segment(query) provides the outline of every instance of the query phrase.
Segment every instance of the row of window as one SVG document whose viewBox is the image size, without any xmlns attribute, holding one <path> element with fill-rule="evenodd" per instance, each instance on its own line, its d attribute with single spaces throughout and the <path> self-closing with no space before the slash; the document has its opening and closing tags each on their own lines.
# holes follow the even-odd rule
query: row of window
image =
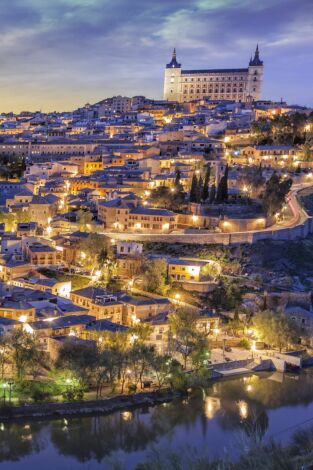
<svg viewBox="0 0 313 470">
<path fill-rule="evenodd" d="M 135 216 L 130 215 L 129 218 L 129 220 L 142 220 L 151 221 L 151 218 L 148 216 Z M 163 218 L 161 217 L 153 217 L 152 221 L 162 222 L 163 220 Z M 171 217 L 168 219 L 171 221 L 175 221 L 175 218 Z"/>
<path fill-rule="evenodd" d="M 206 98 L 211 99 L 235 99 L 235 98 L 240 100 L 243 99 L 243 95 L 238 95 L 234 96 L 228 95 L 218 94 L 220 95 L 205 95 Z M 203 95 L 194 95 L 194 99 L 199 99 L 203 98 Z M 187 101 L 189 96 L 188 95 L 184 95 L 183 99 L 185 100 L 183 101 Z"/>
<path fill-rule="evenodd" d="M 227 89 L 226 91 L 223 89 L 220 90 L 216 89 L 215 88 L 214 93 L 237 93 L 237 89 L 235 87 L 233 90 Z M 202 91 L 199 89 L 195 90 L 191 89 L 189 91 L 186 87 L 184 90 L 184 92 L 185 94 L 189 92 L 189 93 L 193 94 L 194 92 L 199 94 Z M 213 91 L 212 89 L 208 90 L 209 89 L 204 89 L 203 88 L 202 93 L 213 93 Z M 239 88 L 238 92 L 239 91 L 241 93 L 243 92 L 243 88 Z"/>
<path fill-rule="evenodd" d="M 163 229 L 162 225 L 160 224 L 141 224 L 141 227 L 139 228 L 143 228 L 150 229 L 159 230 Z M 136 227 L 137 229 L 136 224 L 129 224 L 129 227 L 132 228 Z M 169 229 L 173 229 L 174 228 L 173 226 L 169 226 Z"/>
<path fill-rule="evenodd" d="M 195 78 L 185 78 L 184 81 L 187 82 L 192 82 L 197 81 L 199 82 L 204 81 L 202 82 L 211 81 L 209 82 L 216 81 L 237 81 L 241 80 L 241 81 L 246 79 L 246 77 L 240 76 L 236 76 L 232 77 L 216 77 L 214 80 L 211 76 L 208 80 L 206 77 L 202 78 L 193 79 Z"/>
</svg>

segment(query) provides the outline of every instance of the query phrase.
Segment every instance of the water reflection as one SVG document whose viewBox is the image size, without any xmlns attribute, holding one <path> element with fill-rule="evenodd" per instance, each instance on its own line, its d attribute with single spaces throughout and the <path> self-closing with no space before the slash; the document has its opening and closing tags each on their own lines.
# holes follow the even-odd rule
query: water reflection
<svg viewBox="0 0 313 470">
<path fill-rule="evenodd" d="M 48 421 L 6 424 L 0 422 L 0 462 L 22 460 L 28 455 L 41 454 L 47 447 L 52 448 L 56 466 L 62 455 L 83 463 L 93 460 L 100 462 L 105 458 L 115 456 L 119 450 L 127 454 L 138 453 L 143 459 L 148 446 L 159 443 L 164 437 L 171 442 L 171 447 L 175 449 L 185 445 L 184 436 L 188 435 L 188 444 L 196 445 L 200 442 L 210 442 L 214 448 L 223 445 L 223 441 L 240 431 L 249 439 L 260 440 L 265 436 L 270 427 L 274 425 L 272 411 L 281 408 L 291 423 L 297 415 L 296 405 L 310 405 L 313 412 L 313 370 L 308 370 L 297 376 L 275 376 L 271 374 L 218 382 L 205 391 L 200 391 L 187 399 L 179 400 L 165 406 L 120 412 L 107 416 L 62 419 Z"/>
<path fill-rule="evenodd" d="M 1 423 L 0 430 L 0 461 L 17 461 L 28 455 L 39 452 L 45 448 L 47 435 L 42 434 L 43 425 L 34 421 L 30 424 L 25 424 L 17 423 L 11 424 Z"/>
</svg>

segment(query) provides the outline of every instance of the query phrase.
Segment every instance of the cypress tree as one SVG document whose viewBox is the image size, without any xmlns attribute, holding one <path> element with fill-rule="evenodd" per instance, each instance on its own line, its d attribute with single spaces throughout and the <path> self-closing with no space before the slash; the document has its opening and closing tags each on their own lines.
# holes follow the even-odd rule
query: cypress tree
<svg viewBox="0 0 313 470">
<path fill-rule="evenodd" d="M 206 171 L 202 192 L 202 196 L 201 197 L 203 201 L 206 201 L 209 195 L 209 186 L 210 178 L 211 168 L 208 164 Z"/>
<path fill-rule="evenodd" d="M 218 184 L 217 190 L 216 193 L 216 202 L 220 203 L 221 202 L 222 202 L 223 187 L 224 181 L 224 176 L 222 176 Z"/>
<path fill-rule="evenodd" d="M 228 197 L 228 178 L 229 168 L 227 163 L 225 170 L 224 176 L 223 193 L 223 201 L 227 201 Z"/>
<path fill-rule="evenodd" d="M 200 203 L 201 201 L 203 189 L 203 179 L 201 175 L 200 176 L 198 181 L 197 192 L 197 203 Z"/>
<path fill-rule="evenodd" d="M 177 190 L 179 188 L 181 183 L 180 184 L 181 176 L 181 172 L 178 168 L 176 171 L 176 174 L 175 179 L 174 186 Z"/>
<path fill-rule="evenodd" d="M 191 185 L 190 194 L 189 198 L 190 202 L 197 202 L 197 193 L 198 181 L 196 175 L 194 174 L 193 176 Z"/>
<path fill-rule="evenodd" d="M 209 199 L 209 203 L 212 204 L 214 202 L 216 194 L 216 188 L 214 182 L 210 189 Z"/>
<path fill-rule="evenodd" d="M 217 190 L 217 194 L 216 197 L 217 202 L 222 202 L 227 201 L 228 197 L 228 166 L 227 164 L 225 170 L 224 174 L 220 180 Z"/>
</svg>

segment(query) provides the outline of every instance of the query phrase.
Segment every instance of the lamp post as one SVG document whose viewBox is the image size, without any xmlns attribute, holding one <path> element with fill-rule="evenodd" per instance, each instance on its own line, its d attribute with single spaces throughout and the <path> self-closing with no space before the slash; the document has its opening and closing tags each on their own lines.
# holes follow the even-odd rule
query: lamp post
<svg viewBox="0 0 313 470">
<path fill-rule="evenodd" d="M 225 362 L 225 352 L 226 344 L 226 340 L 227 339 L 223 338 L 223 359 Z"/>
<path fill-rule="evenodd" d="M 3 383 L 3 403 L 5 407 L 6 401 L 6 393 L 7 383 Z"/>
<path fill-rule="evenodd" d="M 256 350 L 256 346 L 255 341 L 254 341 L 251 347 L 252 353 L 252 359 L 254 359 L 254 353 Z"/>
<path fill-rule="evenodd" d="M 12 387 L 14 383 L 11 379 L 8 383 L 9 387 L 9 403 L 11 406 L 12 400 Z"/>
<path fill-rule="evenodd" d="M 218 334 L 220 333 L 220 329 L 218 328 L 214 328 L 213 332 L 215 336 L 215 345 L 217 348 L 217 342 Z"/>
</svg>

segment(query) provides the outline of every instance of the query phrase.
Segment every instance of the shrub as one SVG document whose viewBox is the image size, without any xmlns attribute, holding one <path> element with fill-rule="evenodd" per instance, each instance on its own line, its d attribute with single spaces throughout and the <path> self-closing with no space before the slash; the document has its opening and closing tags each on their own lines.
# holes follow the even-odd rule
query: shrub
<svg viewBox="0 0 313 470">
<path fill-rule="evenodd" d="M 52 395 L 49 391 L 45 391 L 40 389 L 41 388 L 35 388 L 32 393 L 31 396 L 34 402 L 42 402 L 51 399 Z"/>
<path fill-rule="evenodd" d="M 251 347 L 248 339 L 246 338 L 242 338 L 239 343 L 239 347 L 249 350 Z"/>
</svg>

